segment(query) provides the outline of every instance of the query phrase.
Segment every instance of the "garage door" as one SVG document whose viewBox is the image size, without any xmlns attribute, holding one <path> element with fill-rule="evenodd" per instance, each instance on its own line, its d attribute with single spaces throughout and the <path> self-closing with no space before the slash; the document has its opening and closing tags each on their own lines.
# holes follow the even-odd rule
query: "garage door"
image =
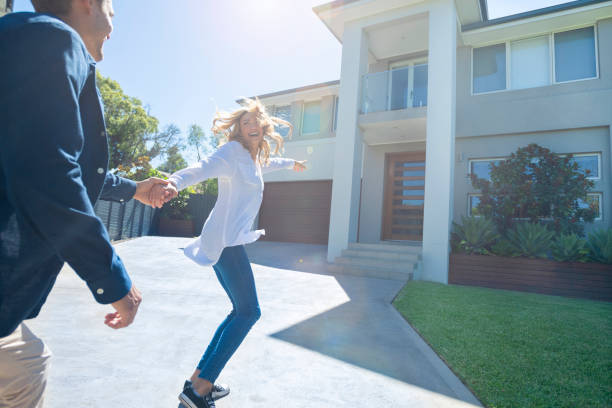
<svg viewBox="0 0 612 408">
<path fill-rule="evenodd" d="M 265 183 L 263 200 L 259 220 L 259 228 L 266 229 L 266 236 L 261 238 L 269 241 L 310 243 L 315 244 L 327 244 L 328 238 L 331 200 L 332 180 L 323 180 L 321 181 L 277 182 Z"/>
</svg>

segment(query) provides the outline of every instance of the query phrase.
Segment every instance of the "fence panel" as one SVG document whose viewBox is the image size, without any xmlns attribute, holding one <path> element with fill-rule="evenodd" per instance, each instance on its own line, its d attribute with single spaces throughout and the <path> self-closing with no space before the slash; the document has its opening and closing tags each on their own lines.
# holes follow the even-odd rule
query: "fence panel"
<svg viewBox="0 0 612 408">
<path fill-rule="evenodd" d="M 131 200 L 124 204 L 114 202 L 99 200 L 94 207 L 95 212 L 102 221 L 107 229 L 111 240 L 117 240 L 148 235 L 151 230 L 151 224 L 153 221 L 154 209 L 135 200 Z"/>
<path fill-rule="evenodd" d="M 192 217 L 194 224 L 194 230 L 198 235 L 202 228 L 204 223 L 212 210 L 216 202 L 217 196 L 209 194 L 193 194 L 189 196 L 188 206 L 188 210 Z"/>
</svg>

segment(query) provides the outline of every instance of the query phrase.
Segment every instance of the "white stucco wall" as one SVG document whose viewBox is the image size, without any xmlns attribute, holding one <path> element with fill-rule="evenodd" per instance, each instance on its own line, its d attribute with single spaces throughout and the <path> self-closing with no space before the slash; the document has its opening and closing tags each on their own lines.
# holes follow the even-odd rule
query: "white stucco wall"
<svg viewBox="0 0 612 408">
<path fill-rule="evenodd" d="M 285 143 L 285 151 L 282 157 L 286 157 L 298 160 L 307 160 L 306 164 L 307 168 L 304 172 L 286 171 L 277 171 L 264 175 L 264 182 L 271 182 L 310 180 L 328 180 L 332 179 L 335 147 L 335 138 L 325 138 L 300 141 L 289 141 Z"/>
</svg>

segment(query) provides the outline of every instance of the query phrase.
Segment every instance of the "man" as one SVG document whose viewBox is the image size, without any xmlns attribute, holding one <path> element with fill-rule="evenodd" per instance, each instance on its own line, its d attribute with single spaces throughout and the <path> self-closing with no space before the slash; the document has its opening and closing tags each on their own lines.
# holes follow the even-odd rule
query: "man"
<svg viewBox="0 0 612 408">
<path fill-rule="evenodd" d="M 149 192 L 154 185 L 167 183 L 159 178 L 136 183 L 108 173 L 108 146 L 101 104 L 95 82 L 95 62 L 103 59 L 103 43 L 111 36 L 113 11 L 112 0 L 31 0 L 37 13 L 14 13 L 0 18 L 0 407 L 42 407 L 50 353 L 44 344 L 22 322 L 37 316 L 49 293 L 64 262 L 68 263 L 87 284 L 97 302 L 112 305 L 116 312 L 106 315 L 105 324 L 116 329 L 125 327 L 132 323 L 142 298 L 131 282 L 122 263 L 110 243 L 107 231 L 92 208 L 98 198 L 123 202 L 133 198 L 150 205 Z"/>
</svg>

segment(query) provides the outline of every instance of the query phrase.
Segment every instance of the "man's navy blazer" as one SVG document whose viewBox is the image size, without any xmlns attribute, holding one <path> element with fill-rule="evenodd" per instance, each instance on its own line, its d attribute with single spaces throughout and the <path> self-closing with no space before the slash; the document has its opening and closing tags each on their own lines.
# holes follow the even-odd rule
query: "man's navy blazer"
<svg viewBox="0 0 612 408">
<path fill-rule="evenodd" d="M 98 198 L 115 201 L 127 201 L 134 196 L 136 183 L 108 173 L 108 144 L 100 98 L 95 81 L 95 63 L 77 32 L 60 20 L 50 15 L 31 13 L 13 13 L 0 18 L 0 337 L 9 336 L 24 319 L 36 317 L 45 301 L 63 264 L 67 262 L 86 283 L 98 303 L 111 303 L 124 297 L 131 287 L 131 282 L 120 259 L 111 245 L 106 229 L 94 212 L 93 205 Z"/>
</svg>

